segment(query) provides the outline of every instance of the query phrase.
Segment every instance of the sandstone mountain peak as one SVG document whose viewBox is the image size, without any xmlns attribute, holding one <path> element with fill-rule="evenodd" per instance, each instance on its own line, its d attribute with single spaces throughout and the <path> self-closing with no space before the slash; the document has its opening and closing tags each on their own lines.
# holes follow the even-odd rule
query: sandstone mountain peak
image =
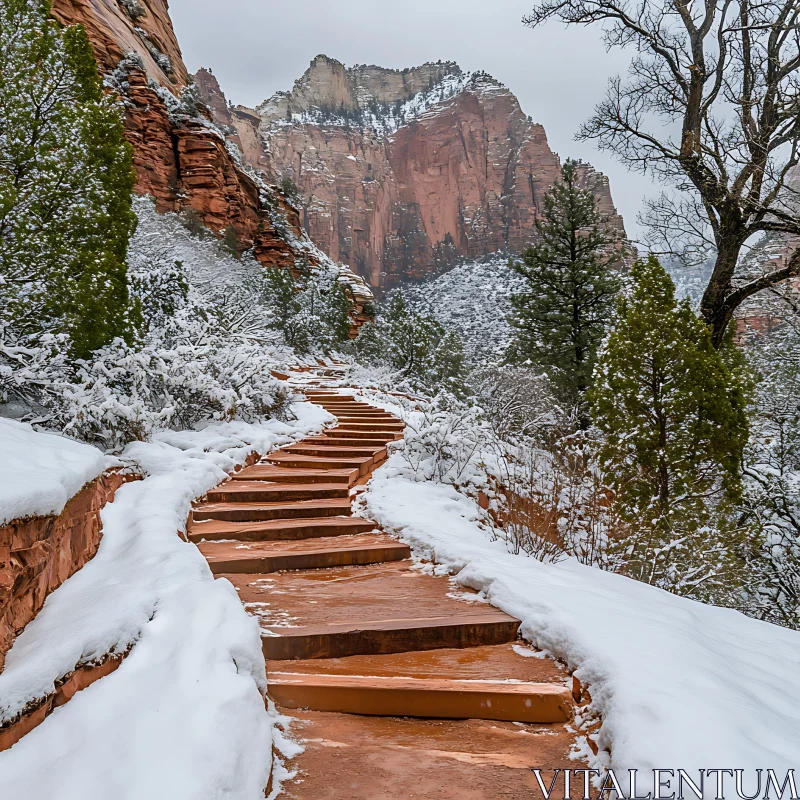
<svg viewBox="0 0 800 800">
<path fill-rule="evenodd" d="M 366 64 L 349 67 L 325 55 L 318 55 L 290 91 L 277 93 L 255 110 L 228 105 L 213 76 L 198 74 L 195 79 L 202 98 L 249 164 L 275 181 L 296 188 L 303 224 L 314 242 L 333 258 L 346 262 L 376 288 L 387 288 L 409 278 L 419 278 L 448 269 L 461 260 L 502 252 L 520 252 L 535 236 L 535 224 L 544 194 L 560 174 L 560 157 L 550 149 L 544 128 L 526 115 L 512 92 L 485 72 L 465 72 L 453 61 L 432 62 L 399 71 Z M 593 190 L 611 226 L 624 233 L 623 223 L 613 204 L 607 178 L 585 163 L 579 170 L 584 185 Z"/>
<path fill-rule="evenodd" d="M 305 72 L 295 83 L 291 91 L 279 91 L 257 108 L 265 121 L 306 121 L 309 115 L 316 119 L 350 118 L 361 119 L 364 115 L 387 116 L 392 108 L 408 102 L 426 91 L 430 93 L 449 84 L 463 83 L 464 73 L 455 62 L 428 62 L 419 66 L 400 70 L 370 65 L 357 65 L 347 68 L 342 62 L 324 55 L 317 55 Z"/>
</svg>

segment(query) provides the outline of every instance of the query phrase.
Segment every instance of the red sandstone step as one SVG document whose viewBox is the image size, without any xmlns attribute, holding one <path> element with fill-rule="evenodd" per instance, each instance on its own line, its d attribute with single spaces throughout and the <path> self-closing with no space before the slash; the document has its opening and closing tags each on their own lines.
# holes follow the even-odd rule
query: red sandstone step
<svg viewBox="0 0 800 800">
<path fill-rule="evenodd" d="M 346 417 L 335 414 L 336 418 L 339 422 L 338 427 L 345 428 L 350 428 L 356 425 L 380 425 L 386 430 L 394 430 L 397 428 L 405 428 L 405 423 L 401 422 L 395 417 L 355 417 L 349 414 Z"/>
<path fill-rule="evenodd" d="M 249 541 L 277 541 L 296 540 L 353 535 L 375 531 L 375 524 L 370 521 L 354 517 L 331 516 L 312 519 L 282 519 L 252 522 L 233 522 L 222 520 L 211 520 L 193 523 L 189 531 L 189 539 L 193 542 L 226 540 Z"/>
<path fill-rule="evenodd" d="M 375 440 L 382 439 L 385 441 L 394 441 L 402 438 L 402 432 L 389 429 L 366 430 L 356 429 L 344 425 L 336 428 L 328 429 L 322 436 L 316 437 L 310 437 L 302 441 L 305 443 L 313 439 L 318 440 L 330 438 L 343 438 L 357 440 L 352 442 L 353 446 L 358 445 L 360 440 Z"/>
<path fill-rule="evenodd" d="M 332 435 L 328 436 L 312 437 L 303 441 L 304 444 L 313 444 L 329 446 L 360 447 L 373 447 L 377 449 L 385 447 L 387 443 L 397 440 L 394 436 L 390 437 L 374 437 L 370 434 L 367 438 L 344 436 L 340 437 Z"/>
<path fill-rule="evenodd" d="M 514 683 L 491 681 L 462 681 L 392 677 L 350 676 L 272 672 L 269 676 L 269 696 L 280 706 L 294 709 L 305 708 L 315 711 L 337 712 L 373 716 L 496 720 L 546 724 L 567 721 L 573 718 L 573 702 L 569 689 L 563 685 L 547 683 Z"/>
<path fill-rule="evenodd" d="M 291 519 L 336 516 L 349 516 L 351 512 L 351 501 L 347 498 L 304 500 L 287 503 L 264 503 L 256 504 L 234 503 L 211 503 L 202 505 L 193 510 L 193 519 L 197 521 L 208 520 L 223 520 L 227 521 L 252 522 L 276 519 Z"/>
<path fill-rule="evenodd" d="M 374 459 L 376 461 L 382 460 L 386 454 L 385 448 L 368 448 L 333 446 L 329 446 L 314 444 L 305 445 L 301 444 L 284 448 L 282 452 L 295 455 L 337 458 L 352 458 L 357 457 Z"/>
<path fill-rule="evenodd" d="M 367 474 L 373 463 L 373 457 L 345 458 L 336 458 L 294 455 L 279 451 L 270 455 L 267 460 L 271 463 L 289 469 L 298 469 L 319 470 L 340 469 L 351 467 L 358 470 L 360 476 Z"/>
<path fill-rule="evenodd" d="M 405 424 L 399 421 L 385 421 L 381 420 L 377 421 L 355 422 L 345 422 L 340 419 L 337 427 L 351 430 L 374 431 L 378 430 L 385 431 L 401 432 L 405 428 Z"/>
<path fill-rule="evenodd" d="M 340 483 L 350 486 L 356 482 L 360 473 L 359 468 L 333 469 L 297 469 L 285 468 L 268 464 L 258 464 L 244 469 L 232 476 L 232 480 L 282 482 L 304 484 L 317 484 L 324 483 L 331 484 Z"/>
<path fill-rule="evenodd" d="M 267 627 L 262 635 L 262 644 L 265 658 L 272 660 L 286 660 L 320 658 L 338 658 L 356 655 L 384 654 L 443 648 L 464 648 L 507 643 L 516 639 L 519 621 L 497 610 L 472 612 L 443 617 L 423 618 L 408 618 L 372 621 L 358 620 L 354 622 L 307 627 Z"/>
<path fill-rule="evenodd" d="M 256 503 L 287 502 L 299 500 L 345 498 L 349 496 L 349 486 L 341 483 L 311 484 L 295 483 L 277 483 L 273 484 L 262 481 L 250 481 L 239 480 L 227 482 L 206 494 L 209 503 Z"/>
<path fill-rule="evenodd" d="M 341 566 L 363 565 L 410 559 L 410 547 L 384 534 L 373 533 L 343 538 L 326 539 L 318 538 L 298 541 L 280 542 L 262 542 L 243 545 L 225 542 L 200 544 L 199 548 L 208 561 L 214 574 L 265 574 L 279 571 L 316 569 Z"/>
</svg>

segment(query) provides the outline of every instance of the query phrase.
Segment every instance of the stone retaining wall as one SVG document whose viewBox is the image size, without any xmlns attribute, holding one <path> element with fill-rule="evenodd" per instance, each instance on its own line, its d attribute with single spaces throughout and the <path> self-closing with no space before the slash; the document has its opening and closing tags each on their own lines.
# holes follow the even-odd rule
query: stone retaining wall
<svg viewBox="0 0 800 800">
<path fill-rule="evenodd" d="M 88 484 L 71 500 L 59 516 L 38 517 L 14 521 L 0 528 L 0 671 L 3 667 L 5 657 L 17 636 L 41 609 L 47 596 L 90 560 L 95 555 L 102 536 L 100 512 L 104 505 L 112 500 L 117 489 L 131 477 L 109 471 Z"/>
</svg>

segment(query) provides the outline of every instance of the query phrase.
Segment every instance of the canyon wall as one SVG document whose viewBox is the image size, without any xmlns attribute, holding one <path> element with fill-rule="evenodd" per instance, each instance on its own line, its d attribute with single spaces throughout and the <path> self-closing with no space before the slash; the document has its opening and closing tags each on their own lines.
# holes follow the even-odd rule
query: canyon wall
<svg viewBox="0 0 800 800">
<path fill-rule="evenodd" d="M 216 233 L 233 233 L 241 250 L 251 250 L 263 266 L 296 269 L 308 264 L 337 270 L 353 301 L 354 332 L 368 316 L 373 297 L 369 287 L 347 268 L 335 267 L 309 239 L 301 223 L 299 211 L 285 195 L 247 167 L 211 121 L 212 112 L 196 102 L 193 94 L 183 92 L 190 81 L 173 28 L 166 0 L 52 0 L 52 14 L 64 24 L 83 23 L 93 45 L 100 68 L 125 103 L 125 135 L 134 148 L 137 192 L 154 196 L 159 211 L 185 212 Z"/>
<path fill-rule="evenodd" d="M 447 269 L 463 258 L 474 258 L 500 251 L 520 252 L 532 240 L 543 195 L 560 173 L 561 161 L 549 146 L 544 128 L 525 115 L 513 93 L 484 73 L 466 74 L 453 62 L 429 63 L 403 72 L 371 66 L 347 67 L 325 56 L 318 56 L 290 92 L 280 92 L 254 110 L 228 104 L 213 74 L 203 69 L 194 78 L 199 94 L 229 138 L 237 144 L 249 164 L 275 181 L 290 179 L 297 185 L 305 231 L 332 259 L 344 261 L 376 287 L 387 288 L 409 278 L 416 279 Z M 585 163 L 580 170 L 583 185 L 593 190 L 610 227 L 624 236 L 624 225 L 614 206 L 607 178 Z"/>
</svg>

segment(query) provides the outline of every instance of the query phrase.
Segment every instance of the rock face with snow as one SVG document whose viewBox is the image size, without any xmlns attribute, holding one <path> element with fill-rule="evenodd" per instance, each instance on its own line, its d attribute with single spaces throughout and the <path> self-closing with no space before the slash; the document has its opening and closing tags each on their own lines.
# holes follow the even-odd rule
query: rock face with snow
<svg viewBox="0 0 800 800">
<path fill-rule="evenodd" d="M 167 0 L 53 0 L 52 12 L 64 24 L 83 23 L 92 42 L 101 70 L 108 75 L 108 82 L 119 92 L 126 106 L 125 135 L 135 150 L 136 192 L 154 196 L 158 210 L 187 212 L 212 231 L 225 235 L 242 250 L 252 248 L 258 261 L 265 266 L 294 269 L 304 264 L 331 266 L 324 254 L 314 246 L 303 229 L 298 211 L 280 192 L 249 170 L 237 151 L 211 121 L 209 111 L 178 100 L 190 80 L 169 16 Z M 372 295 L 368 286 L 348 269 L 341 269 L 343 281 L 350 288 L 356 326 L 367 317 Z"/>
<path fill-rule="evenodd" d="M 215 78 L 203 69 L 194 78 L 204 102 L 212 109 L 216 121 L 240 147 L 248 163 L 277 181 L 289 178 L 297 183 L 303 208 L 303 225 L 315 243 L 333 259 L 347 262 L 376 287 L 386 288 L 409 278 L 418 279 L 450 267 L 460 260 L 502 251 L 520 252 L 532 239 L 542 197 L 560 173 L 560 159 L 549 147 L 544 128 L 525 115 L 515 95 L 485 73 L 466 74 L 453 62 L 430 63 L 403 71 L 367 66 L 346 67 L 328 56 L 318 56 L 290 92 L 277 93 L 256 110 L 229 106 Z M 581 166 L 582 183 L 593 190 L 612 227 L 624 234 L 623 223 L 614 206 L 607 178 L 588 165 Z"/>
<path fill-rule="evenodd" d="M 100 451 L 91 446 L 53 435 L 34 431 L 30 426 L 0 418 L 0 451 L 5 456 L 0 466 L 0 672 L 7 652 L 16 637 L 42 607 L 48 595 L 92 558 L 97 550 L 102 534 L 100 511 L 124 480 L 118 473 L 103 473 L 108 461 Z"/>
</svg>

